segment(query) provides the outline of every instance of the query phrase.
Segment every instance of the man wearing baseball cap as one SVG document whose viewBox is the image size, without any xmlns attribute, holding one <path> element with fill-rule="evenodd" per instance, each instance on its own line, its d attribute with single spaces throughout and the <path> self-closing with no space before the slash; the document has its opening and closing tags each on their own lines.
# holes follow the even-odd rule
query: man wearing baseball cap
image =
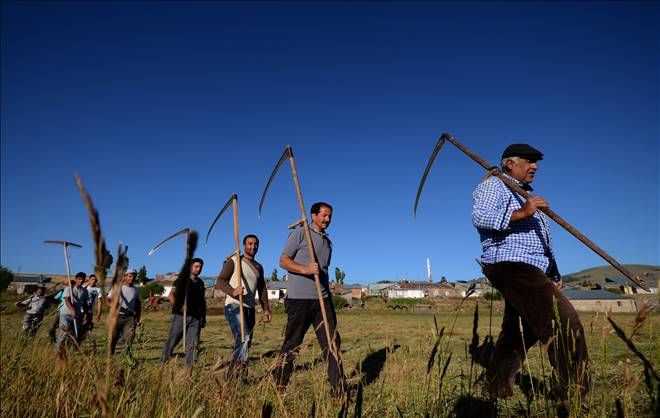
<svg viewBox="0 0 660 418">
<path fill-rule="evenodd" d="M 548 345 L 548 354 L 557 379 L 553 383 L 552 394 L 563 400 L 568 398 L 569 385 L 576 385 L 580 392 L 586 393 L 589 383 L 587 372 L 588 356 L 583 327 L 574 308 L 560 290 L 563 285 L 555 260 L 550 232 L 549 218 L 538 208 L 549 208 L 548 202 L 540 196 L 534 195 L 526 199 L 510 189 L 497 176 L 490 176 L 477 186 L 473 194 L 472 220 L 479 233 L 483 249 L 481 258 L 484 274 L 505 299 L 505 309 L 501 332 L 495 345 L 495 351 L 487 368 L 487 384 L 490 395 L 495 398 L 507 398 L 512 396 L 514 379 L 520 369 L 527 350 L 538 341 Z M 501 172 L 531 194 L 531 184 L 538 170 L 538 162 L 544 158 L 542 152 L 527 144 L 511 144 L 504 150 L 501 160 Z"/>
</svg>

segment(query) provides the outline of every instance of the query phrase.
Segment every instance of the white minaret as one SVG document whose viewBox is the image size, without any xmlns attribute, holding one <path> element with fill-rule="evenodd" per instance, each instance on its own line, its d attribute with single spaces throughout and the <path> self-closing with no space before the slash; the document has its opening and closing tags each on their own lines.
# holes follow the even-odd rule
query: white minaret
<svg viewBox="0 0 660 418">
<path fill-rule="evenodd" d="M 432 283 L 432 277 L 431 270 L 430 259 L 431 258 L 427 257 L 427 281 L 430 283 Z"/>
</svg>

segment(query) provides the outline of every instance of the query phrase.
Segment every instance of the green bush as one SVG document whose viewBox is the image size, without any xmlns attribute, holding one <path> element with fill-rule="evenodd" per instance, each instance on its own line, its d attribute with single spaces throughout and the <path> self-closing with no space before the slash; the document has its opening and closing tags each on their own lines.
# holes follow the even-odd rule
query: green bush
<svg viewBox="0 0 660 418">
<path fill-rule="evenodd" d="M 502 294 L 498 291 L 491 291 L 493 292 L 488 292 L 484 293 L 483 297 L 487 300 L 492 301 L 498 300 L 502 300 Z"/>
<path fill-rule="evenodd" d="M 151 282 L 146 285 L 139 288 L 140 290 L 140 295 L 142 299 L 145 299 L 152 295 L 161 295 L 164 291 L 164 287 L 159 283 L 155 282 Z"/>
<path fill-rule="evenodd" d="M 8 286 L 13 280 L 14 277 L 13 272 L 5 267 L 0 265 L 0 292 L 5 290 Z"/>
<path fill-rule="evenodd" d="M 336 310 L 342 309 L 348 305 L 348 303 L 344 297 L 336 295 L 333 295 L 332 300 L 334 306 Z"/>
<path fill-rule="evenodd" d="M 410 298 L 393 298 L 388 300 L 388 305 L 394 305 L 413 306 L 424 302 L 424 299 Z"/>
</svg>

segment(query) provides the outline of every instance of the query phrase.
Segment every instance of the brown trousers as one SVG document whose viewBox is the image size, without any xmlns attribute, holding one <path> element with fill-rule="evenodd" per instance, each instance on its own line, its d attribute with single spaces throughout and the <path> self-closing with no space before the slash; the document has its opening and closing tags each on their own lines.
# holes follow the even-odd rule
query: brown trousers
<svg viewBox="0 0 660 418">
<path fill-rule="evenodd" d="M 525 352 L 538 341 L 547 346 L 548 356 L 555 373 L 552 390 L 555 395 L 563 399 L 567 398 L 569 384 L 577 384 L 580 391 L 585 394 L 589 385 L 588 368 L 588 355 L 583 327 L 576 311 L 567 299 L 544 272 L 533 266 L 518 262 L 503 262 L 484 266 L 484 272 L 495 288 L 505 297 L 505 309 L 501 332 L 496 342 L 494 357 L 487 371 L 488 387 L 491 396 L 505 398 L 512 395 L 512 385 L 525 357 Z"/>
</svg>

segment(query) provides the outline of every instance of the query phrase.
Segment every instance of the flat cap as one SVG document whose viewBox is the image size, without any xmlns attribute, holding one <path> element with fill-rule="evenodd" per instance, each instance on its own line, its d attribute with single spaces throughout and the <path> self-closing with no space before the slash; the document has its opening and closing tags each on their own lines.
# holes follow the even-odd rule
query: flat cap
<svg viewBox="0 0 660 418">
<path fill-rule="evenodd" d="M 502 155 L 501 159 L 512 157 L 521 157 L 531 161 L 537 161 L 543 159 L 543 154 L 538 150 L 527 144 L 510 144 L 504 151 Z"/>
</svg>

